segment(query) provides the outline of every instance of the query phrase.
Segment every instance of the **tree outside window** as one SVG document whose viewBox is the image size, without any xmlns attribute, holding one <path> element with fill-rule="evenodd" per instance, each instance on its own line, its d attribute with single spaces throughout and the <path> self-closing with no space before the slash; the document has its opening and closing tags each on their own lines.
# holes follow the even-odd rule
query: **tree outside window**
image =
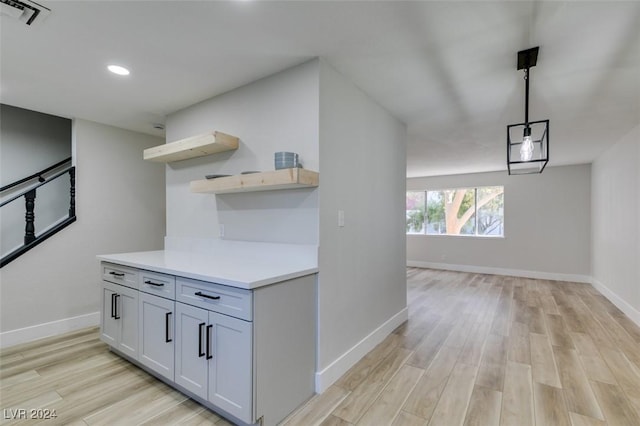
<svg viewBox="0 0 640 426">
<path fill-rule="evenodd" d="M 504 236 L 504 186 L 495 187 L 463 188 L 428 191 L 413 191 L 407 192 L 407 234 L 450 235 Z"/>
</svg>

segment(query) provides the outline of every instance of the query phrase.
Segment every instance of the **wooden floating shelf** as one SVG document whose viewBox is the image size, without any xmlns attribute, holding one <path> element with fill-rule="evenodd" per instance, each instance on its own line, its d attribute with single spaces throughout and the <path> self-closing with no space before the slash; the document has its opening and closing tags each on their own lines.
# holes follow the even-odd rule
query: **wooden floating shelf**
<svg viewBox="0 0 640 426">
<path fill-rule="evenodd" d="M 150 148 L 144 150 L 144 160 L 159 162 L 170 162 L 183 160 L 238 149 L 239 141 L 237 137 L 216 131 L 216 132 L 199 135 L 183 139 L 170 143 Z"/>
<path fill-rule="evenodd" d="M 194 181 L 190 182 L 190 191 L 196 193 L 209 193 L 218 194 L 275 190 L 318 187 L 319 181 L 319 173 L 304 169 L 294 168 L 273 171 L 224 177 L 219 178 Z"/>
</svg>

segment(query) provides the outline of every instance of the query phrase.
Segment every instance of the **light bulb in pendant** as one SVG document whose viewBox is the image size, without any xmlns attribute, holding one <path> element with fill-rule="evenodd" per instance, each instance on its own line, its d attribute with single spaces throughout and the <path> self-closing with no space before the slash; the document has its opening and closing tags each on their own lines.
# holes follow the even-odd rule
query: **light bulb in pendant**
<svg viewBox="0 0 640 426">
<path fill-rule="evenodd" d="M 521 161 L 531 161 L 533 154 L 534 148 L 532 139 L 531 134 L 531 130 L 529 127 L 525 127 L 523 141 L 520 148 L 520 153 Z"/>
</svg>

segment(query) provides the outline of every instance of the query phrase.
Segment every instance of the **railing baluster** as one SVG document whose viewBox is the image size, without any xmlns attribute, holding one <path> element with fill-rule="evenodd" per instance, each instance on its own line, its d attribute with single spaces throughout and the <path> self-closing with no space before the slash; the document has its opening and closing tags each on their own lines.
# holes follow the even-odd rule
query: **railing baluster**
<svg viewBox="0 0 640 426">
<path fill-rule="evenodd" d="M 25 218 L 26 223 L 25 226 L 24 245 L 29 244 L 35 240 L 35 228 L 34 224 L 35 220 L 35 215 L 34 211 L 35 207 L 36 190 L 34 189 L 25 194 L 25 205 L 26 209 Z"/>
<path fill-rule="evenodd" d="M 70 177 L 70 201 L 69 216 L 70 218 L 75 216 L 75 167 L 71 167 L 69 171 Z"/>
</svg>

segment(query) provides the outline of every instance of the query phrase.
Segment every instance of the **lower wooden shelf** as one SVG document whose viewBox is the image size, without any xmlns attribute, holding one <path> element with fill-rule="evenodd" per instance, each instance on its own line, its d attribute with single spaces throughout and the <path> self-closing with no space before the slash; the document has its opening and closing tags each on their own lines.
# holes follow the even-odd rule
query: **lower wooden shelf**
<svg viewBox="0 0 640 426">
<path fill-rule="evenodd" d="M 218 194 L 244 192 L 249 192 L 317 187 L 319 184 L 319 173 L 301 168 L 292 168 L 258 173 L 231 176 L 212 179 L 199 180 L 190 182 L 190 191 L 194 193 L 209 193 Z"/>
</svg>

